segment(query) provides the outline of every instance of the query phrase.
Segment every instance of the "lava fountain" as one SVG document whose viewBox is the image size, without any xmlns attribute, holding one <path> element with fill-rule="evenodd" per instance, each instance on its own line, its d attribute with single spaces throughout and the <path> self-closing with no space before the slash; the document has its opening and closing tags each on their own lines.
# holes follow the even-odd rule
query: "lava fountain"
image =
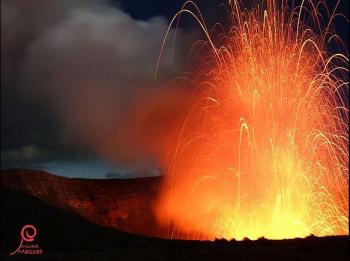
<svg viewBox="0 0 350 261">
<path fill-rule="evenodd" d="M 305 237 L 311 234 L 318 236 L 349 234 L 348 223 L 348 185 L 349 181 L 348 166 L 349 157 L 348 146 L 348 84 L 346 75 L 348 70 L 348 56 L 346 50 L 341 53 L 329 53 L 328 44 L 334 41 L 341 51 L 342 42 L 332 30 L 332 20 L 339 14 L 328 10 L 324 1 L 303 1 L 299 6 L 288 6 L 286 1 L 279 2 L 270 0 L 262 3 L 248 12 L 236 1 L 229 1 L 231 25 L 228 32 L 208 31 L 200 12 L 192 1 L 188 1 L 174 18 L 171 24 L 175 23 L 182 14 L 189 13 L 195 18 L 207 36 L 207 41 L 195 43 L 208 51 L 201 53 L 199 68 L 189 78 L 197 87 L 197 96 L 179 129 L 178 136 L 170 150 L 170 157 L 164 160 L 167 172 L 155 210 L 157 218 L 162 227 L 162 235 L 167 238 L 204 239 L 222 238 L 239 240 L 245 238 L 256 239 L 260 237 L 275 239 Z"/>
</svg>

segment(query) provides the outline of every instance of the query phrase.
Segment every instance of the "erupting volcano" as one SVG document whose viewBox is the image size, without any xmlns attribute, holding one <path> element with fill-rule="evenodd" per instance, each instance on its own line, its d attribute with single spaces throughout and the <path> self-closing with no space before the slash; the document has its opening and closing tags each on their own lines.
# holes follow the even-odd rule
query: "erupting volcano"
<svg viewBox="0 0 350 261">
<path fill-rule="evenodd" d="M 169 158 L 164 159 L 166 174 L 155 208 L 157 218 L 162 227 L 162 236 L 169 238 L 200 239 L 224 238 L 241 240 L 246 237 L 253 239 L 261 238 L 278 239 L 305 237 L 311 234 L 318 236 L 335 235 L 348 235 L 348 184 L 349 180 L 348 163 L 348 84 L 347 80 L 348 56 L 342 42 L 332 30 L 332 20 L 338 15 L 335 10 L 329 10 L 324 1 L 302 1 L 299 6 L 288 5 L 286 1 L 269 0 L 261 3 L 251 10 L 244 9 L 236 0 L 229 1 L 231 25 L 227 33 L 219 33 L 220 24 L 216 26 L 216 30 L 208 31 L 201 13 L 192 1 L 188 1 L 173 19 L 172 24 L 184 13 L 190 13 L 197 21 L 207 37 L 207 41 L 196 43 L 201 47 L 200 67 L 187 79 L 197 86 L 196 99 L 188 112 L 170 149 Z M 328 50 L 331 43 L 338 46 L 339 53 L 332 53 Z"/>
</svg>

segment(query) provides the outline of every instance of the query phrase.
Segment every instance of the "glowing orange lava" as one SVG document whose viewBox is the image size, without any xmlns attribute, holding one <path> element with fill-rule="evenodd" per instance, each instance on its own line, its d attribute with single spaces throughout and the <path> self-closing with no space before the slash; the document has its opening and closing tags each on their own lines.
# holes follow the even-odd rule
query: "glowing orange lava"
<svg viewBox="0 0 350 261">
<path fill-rule="evenodd" d="M 313 234 L 319 236 L 348 234 L 348 159 L 348 105 L 345 101 L 344 92 L 348 92 L 348 83 L 338 76 L 349 68 L 347 54 L 329 54 L 326 49 L 326 42 L 338 39 L 331 33 L 331 21 L 336 15 L 331 13 L 325 27 L 318 11 L 325 2 L 303 1 L 302 6 L 288 7 L 284 2 L 279 6 L 272 0 L 251 11 L 241 11 L 241 6 L 235 1 L 230 2 L 232 22 L 231 30 L 220 38 L 225 44 L 216 46 L 211 39 L 202 18 L 185 7 L 194 5 L 190 0 L 178 14 L 192 13 L 207 34 L 210 50 L 203 60 L 203 67 L 191 80 L 196 82 L 201 93 L 188 113 L 167 163 L 167 172 L 160 197 L 156 207 L 156 215 L 163 228 L 163 236 L 171 238 L 202 239 L 227 238 L 241 239 L 245 237 L 252 239 L 263 237 L 274 239 L 304 237 Z M 309 17 L 316 25 L 316 30 L 312 30 L 302 22 L 302 17 Z"/>
</svg>

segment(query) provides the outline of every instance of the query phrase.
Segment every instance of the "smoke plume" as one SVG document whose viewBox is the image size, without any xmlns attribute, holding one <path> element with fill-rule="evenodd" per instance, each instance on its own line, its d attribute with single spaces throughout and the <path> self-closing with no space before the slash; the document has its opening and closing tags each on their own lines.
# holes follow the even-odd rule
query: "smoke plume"
<svg viewBox="0 0 350 261">
<path fill-rule="evenodd" d="M 159 68 L 160 81 L 155 85 L 153 78 L 157 59 L 168 23 L 164 17 L 160 16 L 153 17 L 146 21 L 136 20 L 119 8 L 108 5 L 107 1 L 60 1 L 53 3 L 44 0 L 28 1 L 1 1 L 6 12 L 3 17 L 3 54 L 2 63 L 6 63 L 4 85 L 14 88 L 26 97 L 36 102 L 43 103 L 58 116 L 71 140 L 84 146 L 101 157 L 110 161 L 144 165 L 155 161 L 154 155 L 162 153 L 176 121 L 181 119 L 190 95 L 184 88 L 166 86 L 164 82 L 183 70 L 184 53 L 193 40 L 191 34 L 177 31 L 176 49 L 172 50 L 172 42 L 166 45 Z M 174 34 L 173 29 L 170 33 L 170 40 Z"/>
</svg>

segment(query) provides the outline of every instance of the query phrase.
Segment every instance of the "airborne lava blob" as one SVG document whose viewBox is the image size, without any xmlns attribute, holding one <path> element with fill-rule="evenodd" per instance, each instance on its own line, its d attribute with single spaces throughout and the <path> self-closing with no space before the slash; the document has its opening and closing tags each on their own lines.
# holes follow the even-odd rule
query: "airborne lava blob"
<svg viewBox="0 0 350 261">
<path fill-rule="evenodd" d="M 241 239 L 245 237 L 252 239 L 263 237 L 274 239 L 304 237 L 313 234 L 319 236 L 348 234 L 348 159 L 348 104 L 345 100 L 348 92 L 348 82 L 340 76 L 348 70 L 347 54 L 332 54 L 327 51 L 327 44 L 333 41 L 341 45 L 341 41 L 331 31 L 331 23 L 337 13 L 328 11 L 323 1 L 303 1 L 301 6 L 287 6 L 286 1 L 279 5 L 276 1 L 266 1 L 251 11 L 243 11 L 237 1 L 230 2 L 232 24 L 228 33 L 216 37 L 225 44 L 216 46 L 199 13 L 185 8 L 194 5 L 190 0 L 178 14 L 191 13 L 197 20 L 208 37 L 208 53 L 202 57 L 203 65 L 191 80 L 196 82 L 199 94 L 182 125 L 166 165 L 167 172 L 160 197 L 156 205 L 156 215 L 163 228 L 163 236 L 171 238 L 202 239 L 227 238 Z M 321 13 L 328 13 L 328 20 L 322 19 Z M 307 17 L 311 21 L 303 22 L 303 17 Z M 310 28 L 306 24 L 313 24 L 315 28 Z"/>
</svg>

